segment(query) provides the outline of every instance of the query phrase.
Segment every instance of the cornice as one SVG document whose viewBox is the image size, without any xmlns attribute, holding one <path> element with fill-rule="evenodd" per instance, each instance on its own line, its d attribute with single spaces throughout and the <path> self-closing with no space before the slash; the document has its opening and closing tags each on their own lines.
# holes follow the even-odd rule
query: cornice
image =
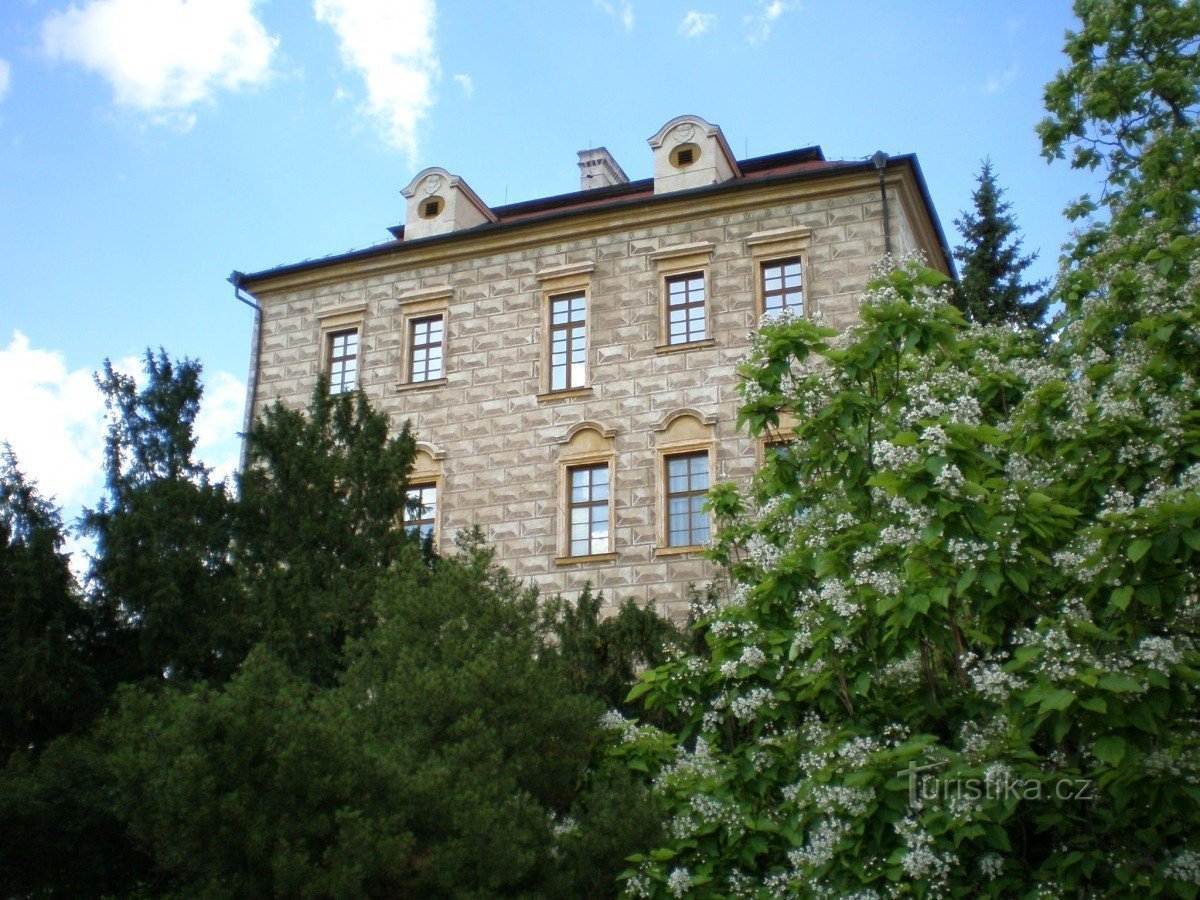
<svg viewBox="0 0 1200 900">
<path fill-rule="evenodd" d="M 539 219 L 482 227 L 477 233 L 463 232 L 446 239 L 387 244 L 377 250 L 324 264 L 317 262 L 303 269 L 248 278 L 245 288 L 262 301 L 296 291 L 391 275 L 438 265 L 545 246 L 556 246 L 616 232 L 652 229 L 709 216 L 732 215 L 759 208 L 857 193 L 878 193 L 878 177 L 872 169 L 824 174 L 820 177 L 789 178 L 755 183 L 727 182 L 718 189 L 634 199 L 597 209 L 583 210 L 544 221 Z M 941 254 L 932 228 L 909 166 L 888 171 L 888 183 L 897 185 L 908 211 L 913 197 L 916 209 L 908 216 L 916 234 L 924 236 L 935 261 Z"/>
</svg>

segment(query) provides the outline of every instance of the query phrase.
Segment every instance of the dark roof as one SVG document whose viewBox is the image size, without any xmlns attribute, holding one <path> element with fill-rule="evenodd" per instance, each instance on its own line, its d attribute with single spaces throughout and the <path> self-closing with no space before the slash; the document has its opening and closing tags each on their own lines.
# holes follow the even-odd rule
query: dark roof
<svg viewBox="0 0 1200 900">
<path fill-rule="evenodd" d="M 404 225 L 388 228 L 394 239 L 370 247 L 297 263 L 284 265 L 246 275 L 235 271 L 229 280 L 240 286 L 249 286 L 250 282 L 266 278 L 389 253 L 403 246 L 426 245 L 433 242 L 453 240 L 530 222 L 550 220 L 606 208 L 616 208 L 658 200 L 731 190 L 748 183 L 770 183 L 800 177 L 815 177 L 836 172 L 875 169 L 871 160 L 827 161 L 820 147 L 814 146 L 738 161 L 741 176 L 722 183 L 656 196 L 653 191 L 653 179 L 644 179 L 627 183 L 509 204 L 490 208 L 498 221 L 444 234 L 407 241 L 403 241 Z M 889 158 L 888 165 L 908 164 L 914 172 L 948 264 L 953 265 L 941 227 L 915 156 L 910 154 Z"/>
</svg>

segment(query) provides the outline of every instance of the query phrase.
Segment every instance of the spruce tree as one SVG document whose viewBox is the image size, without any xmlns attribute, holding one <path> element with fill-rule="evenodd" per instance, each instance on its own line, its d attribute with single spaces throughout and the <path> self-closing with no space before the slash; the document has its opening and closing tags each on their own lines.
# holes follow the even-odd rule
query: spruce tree
<svg viewBox="0 0 1200 900">
<path fill-rule="evenodd" d="M 960 279 L 953 292 L 953 302 L 970 321 L 982 324 L 1006 324 L 1024 327 L 1038 327 L 1045 317 L 1048 301 L 1043 292 L 1047 284 L 1045 280 L 1026 285 L 1021 276 L 1036 258 L 1036 254 L 1022 256 L 1017 226 L 1010 211 L 1011 204 L 1003 200 L 1004 190 L 998 186 L 990 160 L 984 160 L 977 180 L 978 186 L 972 195 L 973 210 L 965 212 L 954 221 L 965 241 L 953 253 L 961 266 Z"/>
</svg>

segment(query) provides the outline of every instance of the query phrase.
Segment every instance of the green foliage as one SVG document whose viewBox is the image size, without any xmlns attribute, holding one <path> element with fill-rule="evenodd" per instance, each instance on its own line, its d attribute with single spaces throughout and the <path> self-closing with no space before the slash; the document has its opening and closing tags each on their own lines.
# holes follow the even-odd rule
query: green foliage
<svg viewBox="0 0 1200 900">
<path fill-rule="evenodd" d="M 679 646 L 685 639 L 685 631 L 649 607 L 640 607 L 632 600 L 626 600 L 613 615 L 601 617 L 603 594 L 594 594 L 586 585 L 577 600 L 571 603 L 559 597 L 545 603 L 542 611 L 548 628 L 558 635 L 557 647 L 569 682 L 576 691 L 600 698 L 609 709 L 626 709 L 626 697 L 641 671 L 665 662 L 670 648 Z"/>
<path fill-rule="evenodd" d="M 1015 222 L 1009 211 L 1012 205 L 1002 200 L 1004 192 L 998 185 L 989 160 L 984 160 L 978 178 L 978 188 L 972 193 L 973 209 L 954 221 L 965 241 L 953 253 L 961 268 L 959 281 L 954 288 L 951 300 L 969 321 L 985 325 L 1002 324 L 1031 328 L 1042 325 L 1049 301 L 1042 294 L 1048 282 L 1022 283 L 1022 275 L 1035 259 L 1036 255 L 1023 256 Z"/>
<path fill-rule="evenodd" d="M 1039 127 L 1048 156 L 1074 148 L 1074 165 L 1106 167 L 1109 221 L 1084 230 L 1054 291 L 1066 310 L 1053 345 L 1011 328 L 969 327 L 936 290 L 937 274 L 912 265 L 881 273 L 862 304 L 863 325 L 838 338 L 788 316 L 762 328 L 747 366 L 742 421 L 754 433 L 777 426 L 783 408 L 799 421 L 788 453 L 771 454 L 749 497 L 720 487 L 709 502 L 723 523 L 713 557 L 728 564 L 740 586 L 706 624 L 711 660 L 683 656 L 642 676 L 645 703 L 688 716 L 679 734 L 613 719 L 614 757 L 647 774 L 667 813 L 668 840 L 646 847 L 625 875 L 628 894 L 760 896 L 799 891 L 812 896 L 1197 896 L 1200 892 L 1200 843 L 1191 824 L 1200 817 L 1200 734 L 1196 729 L 1200 623 L 1200 247 L 1197 240 L 1197 64 L 1200 6 L 1195 3 L 1080 0 L 1081 31 L 1068 36 L 1069 67 L 1047 89 L 1048 119 Z"/>
<path fill-rule="evenodd" d="M 617 757 L 650 773 L 656 793 L 667 806 L 670 839 L 644 852 L 626 877 L 630 894 L 665 895 L 686 890 L 743 897 L 801 888 L 816 896 L 885 896 L 907 884 L 916 895 L 1020 896 L 1051 887 L 1070 893 L 1111 890 L 1195 893 L 1200 848 L 1188 824 L 1200 814 L 1200 742 L 1195 731 L 1200 567 L 1200 417 L 1193 342 L 1200 314 L 1194 293 L 1182 329 L 1162 330 L 1182 314 L 1180 288 L 1158 283 L 1165 296 L 1144 296 L 1139 329 L 1102 351 L 1086 319 L 1068 325 L 1047 355 L 1037 335 L 1004 328 L 969 328 L 934 286 L 937 274 L 911 266 L 882 274 L 862 307 L 863 325 L 832 343 L 808 322 L 787 317 L 763 328 L 747 366 L 742 418 L 755 430 L 786 407 L 799 421 L 788 453 L 772 455 L 748 498 L 725 486 L 710 501 L 724 520 L 715 556 L 729 565 L 740 587 L 707 623 L 711 661 L 684 656 L 642 676 L 645 703 L 687 717 L 676 737 L 639 723 L 613 722 Z"/>
<path fill-rule="evenodd" d="M 0 772 L 0 884 L 6 897 L 112 897 L 133 895 L 138 886 L 149 883 L 152 863 L 127 840 L 124 824 L 113 811 L 108 748 L 89 735 L 66 735 L 58 737 L 39 753 L 14 753 Z"/>
<path fill-rule="evenodd" d="M 1065 49 L 1069 64 L 1044 90 L 1048 115 L 1037 127 L 1048 159 L 1070 157 L 1073 168 L 1102 169 L 1108 178 L 1102 199 L 1113 215 L 1118 232 L 1151 218 L 1161 230 L 1172 231 L 1181 225 L 1195 226 L 1200 203 L 1200 137 L 1196 125 L 1200 102 L 1200 4 L 1193 0 L 1076 0 L 1075 12 L 1081 23 L 1078 31 L 1068 33 Z M 1073 209 L 1073 218 L 1095 210 L 1097 202 L 1086 196 Z"/>
<path fill-rule="evenodd" d="M 211 482 L 209 470 L 194 458 L 194 428 L 202 393 L 200 364 L 191 360 L 173 361 L 164 353 L 147 352 L 143 360 L 146 385 L 140 388 L 132 376 L 114 370 L 108 360 L 96 383 L 104 395 L 109 418 L 105 468 L 107 495 L 96 509 L 85 511 L 82 531 L 97 543 L 90 574 L 91 602 L 101 629 L 95 640 L 107 687 L 139 678 L 198 678 L 226 676 L 245 647 L 229 556 L 231 501 L 223 484 Z"/>
<path fill-rule="evenodd" d="M 5 445 L 0 462 L 0 622 L 5 623 L 0 642 L 0 762 L 15 750 L 37 750 L 54 737 L 89 724 L 98 707 L 99 691 L 81 640 L 87 632 L 88 616 L 80 601 L 63 546 L 64 536 L 60 512 L 23 478 L 11 449 Z"/>
<path fill-rule="evenodd" d="M 252 653 L 228 685 L 163 691 L 129 690 L 107 731 L 113 744 L 118 808 L 174 890 L 185 896 L 602 896 L 610 893 L 619 859 L 652 830 L 642 789 L 617 771 L 584 792 L 581 779 L 596 744 L 600 702 L 568 687 L 552 637 L 538 627 L 537 598 L 492 564 L 490 554 L 472 543 L 431 568 L 409 547 L 371 592 L 375 626 L 349 645 L 346 665 L 332 685 L 321 685 L 299 676 L 264 645 Z"/>
<path fill-rule="evenodd" d="M 330 397 L 325 383 L 319 383 L 306 412 L 273 405 L 247 435 L 247 467 L 240 477 L 234 548 L 235 565 L 246 594 L 254 598 L 252 631 L 282 658 L 314 678 L 329 680 L 338 668 L 342 645 L 348 637 L 360 636 L 372 620 L 370 602 L 374 580 L 398 560 L 403 549 L 414 542 L 401 525 L 415 444 L 407 428 L 390 437 L 387 415 L 373 410 L 361 392 Z"/>
</svg>

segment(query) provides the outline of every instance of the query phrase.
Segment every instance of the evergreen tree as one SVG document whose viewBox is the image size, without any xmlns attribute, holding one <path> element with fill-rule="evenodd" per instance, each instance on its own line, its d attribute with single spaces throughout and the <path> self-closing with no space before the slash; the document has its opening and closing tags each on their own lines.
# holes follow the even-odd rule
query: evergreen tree
<svg viewBox="0 0 1200 900">
<path fill-rule="evenodd" d="M 67 557 L 63 550 L 64 535 L 60 512 L 24 479 L 11 448 L 5 445 L 0 460 L 0 620 L 4 626 L 0 634 L 0 761 L 16 750 L 40 750 L 51 738 L 87 725 L 99 706 L 99 692 L 81 641 L 87 631 L 87 614 L 81 603 Z"/>
<path fill-rule="evenodd" d="M 306 412 L 275 404 L 255 423 L 247 437 L 247 466 L 240 476 L 234 559 L 245 593 L 253 599 L 253 633 L 281 658 L 317 681 L 327 682 L 340 667 L 345 639 L 361 636 L 372 622 L 371 601 L 375 580 L 397 562 L 402 551 L 418 542 L 403 526 L 409 472 L 415 453 L 415 443 L 406 426 L 392 437 L 386 414 L 375 411 L 361 392 L 331 397 L 324 381 L 318 384 Z"/>
<path fill-rule="evenodd" d="M 491 554 L 474 541 L 430 566 L 412 540 L 384 573 L 377 571 L 367 599 L 372 626 L 344 645 L 343 666 L 327 684 L 316 684 L 264 643 L 255 649 L 226 685 L 173 685 L 157 691 L 140 687 L 125 694 L 119 714 L 108 723 L 118 809 L 144 847 L 150 849 L 171 895 L 217 897 L 469 897 L 614 896 L 616 877 L 632 847 L 658 833 L 646 791 L 617 771 L 587 789 L 582 778 L 598 747 L 600 700 L 571 688 L 555 648 L 559 637 L 543 627 L 536 594 L 493 565 Z"/>
<path fill-rule="evenodd" d="M 965 239 L 953 254 L 961 266 L 960 279 L 953 292 L 953 302 L 970 321 L 986 325 L 999 324 L 1035 328 L 1043 324 L 1049 300 L 1042 294 L 1047 284 L 1045 280 L 1030 284 L 1022 283 L 1022 275 L 1036 258 L 1036 254 L 1022 256 L 1017 226 L 1010 212 L 1011 204 L 1003 201 L 1004 191 L 998 186 L 990 160 L 984 160 L 978 178 L 978 188 L 972 193 L 973 210 L 962 214 L 954 223 Z"/>
<path fill-rule="evenodd" d="M 173 361 L 164 353 L 147 351 L 143 361 L 147 384 L 140 389 L 132 376 L 116 371 L 108 361 L 96 381 L 104 395 L 109 418 L 105 463 L 107 495 L 95 509 L 85 511 L 82 530 L 97 541 L 90 574 L 92 601 L 104 626 L 96 640 L 109 686 L 145 677 L 206 678 L 227 676 L 244 650 L 244 630 L 229 558 L 232 503 L 224 485 L 210 480 L 210 470 L 194 457 L 196 441 L 194 427 L 202 395 L 201 364 L 191 360 Z"/>
</svg>

